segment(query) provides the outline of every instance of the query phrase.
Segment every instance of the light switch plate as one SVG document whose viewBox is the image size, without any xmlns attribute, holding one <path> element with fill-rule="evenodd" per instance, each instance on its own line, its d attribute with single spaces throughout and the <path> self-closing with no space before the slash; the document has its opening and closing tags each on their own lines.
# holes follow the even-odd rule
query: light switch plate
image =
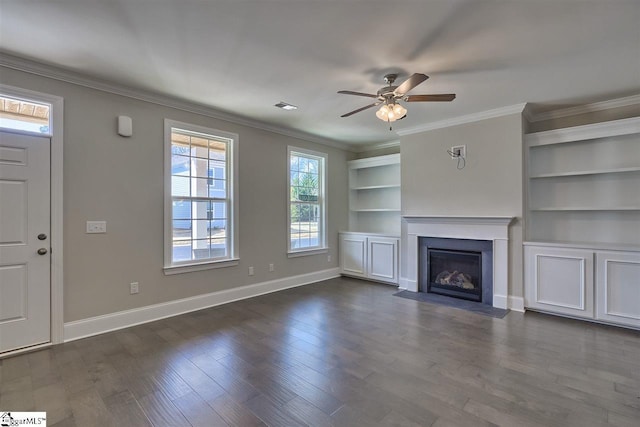
<svg viewBox="0 0 640 427">
<path fill-rule="evenodd" d="M 106 233 L 106 221 L 87 221 L 86 224 L 86 233 L 90 234 L 99 233 Z"/>
</svg>

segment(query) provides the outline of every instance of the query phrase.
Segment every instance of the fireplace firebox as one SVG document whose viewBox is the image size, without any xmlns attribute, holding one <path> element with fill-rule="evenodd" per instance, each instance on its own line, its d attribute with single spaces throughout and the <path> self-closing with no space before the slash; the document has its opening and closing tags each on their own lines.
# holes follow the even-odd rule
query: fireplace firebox
<svg viewBox="0 0 640 427">
<path fill-rule="evenodd" d="M 419 290 L 423 292 L 434 293 L 492 305 L 492 257 L 493 246 L 491 241 L 441 238 L 421 237 L 419 241 Z"/>
<path fill-rule="evenodd" d="M 428 248 L 428 255 L 429 275 L 427 285 L 427 292 L 436 293 L 476 301 L 482 301 L 481 252 L 436 249 Z"/>
</svg>

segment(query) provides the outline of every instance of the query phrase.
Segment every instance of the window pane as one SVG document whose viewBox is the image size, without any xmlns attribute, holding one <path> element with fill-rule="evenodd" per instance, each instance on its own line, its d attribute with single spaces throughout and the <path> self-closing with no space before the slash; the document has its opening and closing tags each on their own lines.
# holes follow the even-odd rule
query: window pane
<svg viewBox="0 0 640 427">
<path fill-rule="evenodd" d="M 210 221 L 205 219 L 201 220 L 192 220 L 192 228 L 191 239 L 203 239 L 209 237 L 209 231 Z"/>
<path fill-rule="evenodd" d="M 172 202 L 172 215 L 173 219 L 191 219 L 191 204 L 190 200 L 184 199 L 179 199 Z"/>
<path fill-rule="evenodd" d="M 172 160 L 171 171 L 172 175 L 177 175 L 188 176 L 190 173 L 190 157 L 182 156 L 183 155 L 172 154 Z"/>
<path fill-rule="evenodd" d="M 172 248 L 172 258 L 174 262 L 188 261 L 192 259 L 191 240 L 187 241 L 173 241 Z"/>
<path fill-rule="evenodd" d="M 226 211 L 226 203 L 222 202 L 212 202 L 210 208 L 210 214 L 209 219 L 213 221 L 220 220 L 224 220 L 227 218 Z"/>
<path fill-rule="evenodd" d="M 211 239 L 211 243 L 210 252 L 212 257 L 223 257 L 228 256 L 227 240 L 223 238 L 217 238 Z"/>
<path fill-rule="evenodd" d="M 203 201 L 199 200 L 191 202 L 191 204 L 193 215 L 193 219 L 209 220 L 208 213 L 210 210 L 211 201 Z"/>
<path fill-rule="evenodd" d="M 216 220 L 211 222 L 209 230 L 209 237 L 214 238 L 218 238 L 223 239 L 227 237 L 226 230 L 227 224 L 226 220 Z"/>
<path fill-rule="evenodd" d="M 190 240 L 192 233 L 192 225 L 191 220 L 173 220 L 173 224 L 172 233 L 174 242 L 180 240 Z"/>
<path fill-rule="evenodd" d="M 208 160 L 206 159 L 192 158 L 192 164 L 191 175 L 195 177 L 208 177 Z"/>
<path fill-rule="evenodd" d="M 172 184 L 171 195 L 174 196 L 189 196 L 190 190 L 190 178 L 188 177 L 176 176 L 172 176 L 171 179 Z"/>
<path fill-rule="evenodd" d="M 208 197 L 209 182 L 209 178 L 191 178 L 191 197 Z"/>
<path fill-rule="evenodd" d="M 209 152 L 209 159 L 216 160 L 217 160 L 223 163 L 226 163 L 227 158 L 226 153 L 226 149 L 221 150 L 217 149 L 210 149 Z"/>
<path fill-rule="evenodd" d="M 193 254 L 192 255 L 194 260 L 201 260 L 210 258 L 210 254 L 209 245 L 210 243 L 209 239 L 200 239 L 192 241 L 192 250 Z"/>
<path fill-rule="evenodd" d="M 208 149 L 206 146 L 192 145 L 191 148 L 191 155 L 195 157 L 201 158 L 205 158 L 205 160 L 208 156 Z"/>
</svg>

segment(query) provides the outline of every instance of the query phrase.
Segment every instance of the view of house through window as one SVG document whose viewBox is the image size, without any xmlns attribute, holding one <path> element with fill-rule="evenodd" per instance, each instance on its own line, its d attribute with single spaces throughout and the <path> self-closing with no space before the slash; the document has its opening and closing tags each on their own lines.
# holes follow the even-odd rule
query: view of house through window
<svg viewBox="0 0 640 427">
<path fill-rule="evenodd" d="M 324 174 L 326 155 L 289 147 L 289 154 L 289 251 L 291 252 L 314 249 L 324 248 L 325 244 L 324 233 L 324 213 L 325 209 L 324 202 Z"/>
<path fill-rule="evenodd" d="M 0 128 L 10 129 L 45 134 L 50 134 L 50 114 L 51 106 L 47 104 L 41 104 L 23 100 L 0 96 Z"/>
<path fill-rule="evenodd" d="M 231 258 L 230 219 L 231 200 L 229 192 L 229 151 L 232 139 L 171 127 L 171 264 L 179 264 Z"/>
</svg>

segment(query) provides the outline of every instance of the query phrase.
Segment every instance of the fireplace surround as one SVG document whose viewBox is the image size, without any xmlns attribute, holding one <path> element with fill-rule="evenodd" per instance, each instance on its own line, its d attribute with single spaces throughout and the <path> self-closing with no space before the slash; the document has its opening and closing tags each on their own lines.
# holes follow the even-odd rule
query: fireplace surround
<svg viewBox="0 0 640 427">
<path fill-rule="evenodd" d="M 406 224 L 407 235 L 406 268 L 405 276 L 401 280 L 401 287 L 414 292 L 419 292 L 418 270 L 419 260 L 419 237 L 463 239 L 486 240 L 492 242 L 493 254 L 492 307 L 508 309 L 509 241 L 509 225 L 514 217 L 501 217 L 485 216 L 481 217 L 467 216 L 402 216 Z"/>
</svg>

